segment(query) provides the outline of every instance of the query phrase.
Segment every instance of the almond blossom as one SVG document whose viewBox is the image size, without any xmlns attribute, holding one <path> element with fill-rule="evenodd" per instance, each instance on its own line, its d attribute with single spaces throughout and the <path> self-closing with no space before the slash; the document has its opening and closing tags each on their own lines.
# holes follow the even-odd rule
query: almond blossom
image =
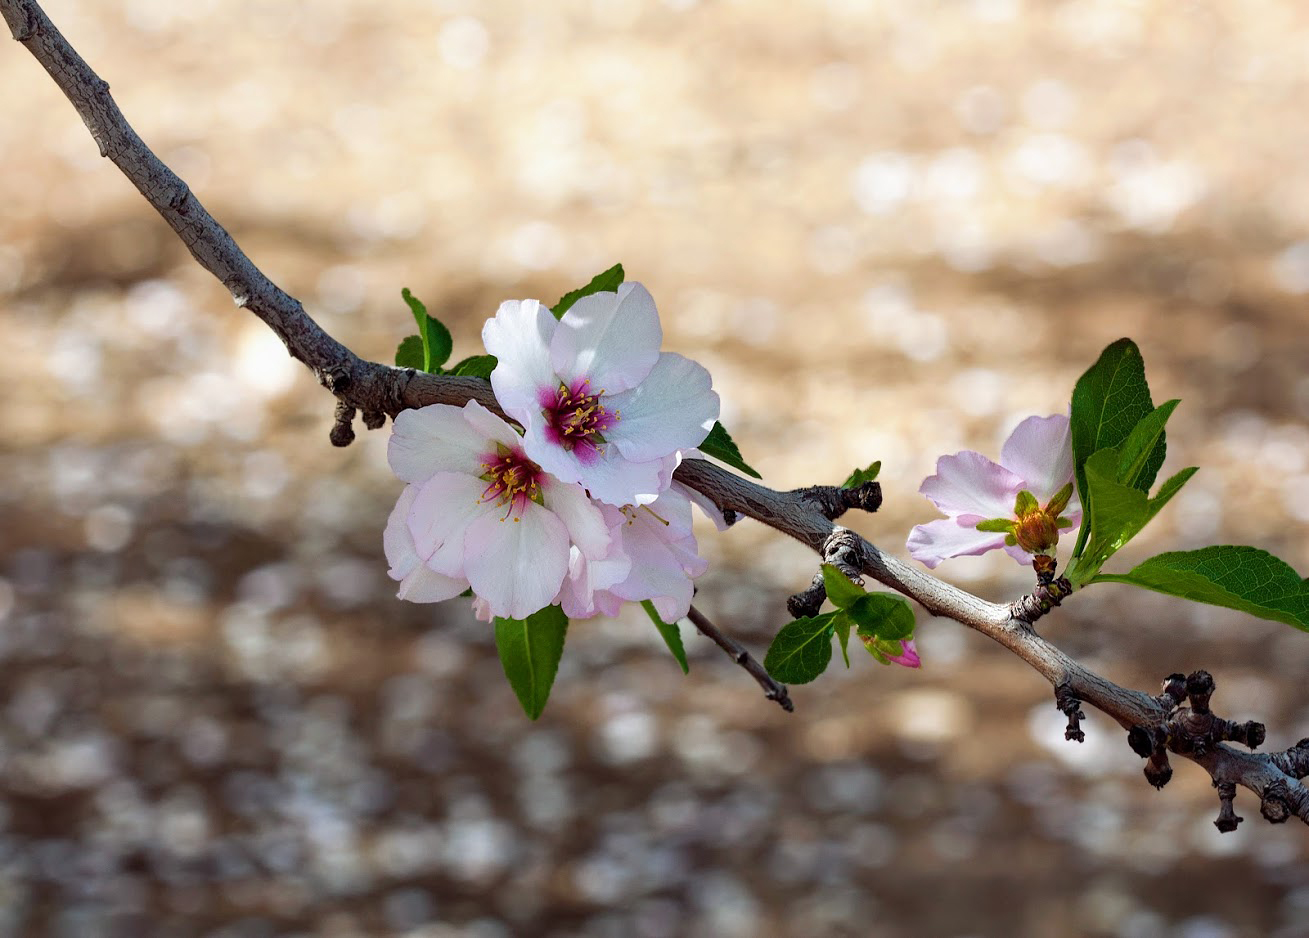
<svg viewBox="0 0 1309 938">
<path fill-rule="evenodd" d="M 1061 530 L 1080 524 L 1081 508 L 1073 483 L 1074 468 L 1069 418 L 1060 414 L 1047 417 L 1030 417 L 1020 423 L 1003 445 L 999 464 L 976 452 L 964 451 L 938 459 L 936 473 L 925 480 L 919 490 L 949 517 L 914 527 L 907 544 L 910 554 L 931 569 L 950 557 L 978 555 L 1000 547 L 1022 564 L 1032 563 L 1035 555 L 1051 556 Z"/>
<path fill-rule="evenodd" d="M 445 599 L 469 585 L 493 616 L 522 619 L 553 602 L 566 576 L 573 547 L 585 558 L 603 558 L 610 550 L 611 536 L 604 516 L 579 485 L 554 479 L 524 453 L 523 440 L 509 424 L 472 400 L 461 408 L 440 404 L 404 411 L 396 417 L 387 455 L 394 473 L 409 485 L 393 512 L 386 540 L 393 577 L 401 580 L 401 597 L 422 601 Z M 409 541 L 396 520 L 402 513 Z"/>
<path fill-rule="evenodd" d="M 700 444 L 718 417 L 719 403 L 708 372 L 700 365 L 674 353 L 660 353 L 662 332 L 653 299 L 640 283 L 625 283 L 616 291 L 583 296 L 558 320 L 536 300 L 507 301 L 483 328 L 485 349 L 499 360 L 490 378 L 497 400 L 508 415 L 524 426 L 523 448 L 528 458 L 560 481 L 582 483 L 593 498 L 616 507 L 649 504 L 669 487 L 679 452 Z"/>
</svg>

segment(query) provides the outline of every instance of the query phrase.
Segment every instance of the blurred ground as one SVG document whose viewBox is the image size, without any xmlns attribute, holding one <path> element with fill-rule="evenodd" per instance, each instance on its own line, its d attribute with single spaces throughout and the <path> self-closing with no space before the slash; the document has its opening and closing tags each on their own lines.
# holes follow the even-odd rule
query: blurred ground
<svg viewBox="0 0 1309 938">
<path fill-rule="evenodd" d="M 1243 791 L 1239 832 L 1219 837 L 1208 779 L 1185 763 L 1162 794 L 1147 788 L 1120 732 L 1092 714 L 1085 746 L 1067 744 L 1047 686 L 1011 657 L 950 623 L 920 623 L 926 670 L 911 674 L 863 661 L 794 692 L 798 712 L 786 716 L 704 640 L 688 635 L 693 672 L 683 679 L 639 616 L 576 627 L 547 714 L 529 726 L 503 682 L 490 638 L 458 603 L 427 609 L 393 601 L 379 534 L 398 487 L 385 468 L 383 433 L 334 451 L 328 398 L 210 279 L 104 159 L 61 95 L 18 44 L 0 50 L 0 324 L 6 353 L 0 431 L 0 935 L 83 936 L 984 936 L 1186 938 L 1309 934 L 1309 870 L 1303 826 L 1268 827 Z M 880 457 L 887 507 L 859 527 L 889 549 L 934 512 L 915 490 L 940 454 L 971 446 L 993 453 L 1019 418 L 1065 410 L 1073 381 L 1108 341 L 1130 333 L 1142 346 L 1157 401 L 1180 396 L 1167 466 L 1204 468 L 1125 563 L 1161 548 L 1233 541 L 1264 546 L 1309 570 L 1309 358 L 1304 339 L 1309 274 L 1308 8 L 1299 2 L 776 1 L 534 2 L 49 0 L 46 10 L 111 86 L 128 119 L 273 277 L 356 352 L 385 360 L 408 327 L 399 287 L 408 285 L 453 326 L 461 356 L 501 298 L 557 296 L 619 259 L 660 301 L 667 343 L 710 367 L 741 449 L 777 488 L 836 480 Z M 1078 598 L 1042 627 L 1062 646 L 1119 682 L 1152 689 L 1170 671 L 1213 670 L 1221 713 L 1268 721 L 1270 749 L 1309 735 L 1309 638 L 1284 627 L 1105 586 Z M 703 541 L 715 563 L 700 590 L 706 612 L 761 651 L 813 567 L 807 552 L 747 524 Z M 954 561 L 939 572 L 993 599 L 1017 596 L 1030 577 L 1005 557 Z"/>
</svg>

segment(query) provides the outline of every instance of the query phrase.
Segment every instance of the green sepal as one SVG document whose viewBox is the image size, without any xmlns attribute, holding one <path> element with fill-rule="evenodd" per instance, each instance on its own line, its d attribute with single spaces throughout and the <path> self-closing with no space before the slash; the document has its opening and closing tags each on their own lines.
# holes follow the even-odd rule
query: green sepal
<svg viewBox="0 0 1309 938">
<path fill-rule="evenodd" d="M 1149 558 L 1125 574 L 1100 574 L 1092 582 L 1127 583 L 1170 595 L 1242 611 L 1260 618 L 1277 621 L 1309 632 L 1309 580 L 1302 579 L 1291 566 L 1272 554 L 1254 547 L 1225 545 L 1208 547 L 1191 551 L 1168 552 Z"/>
<path fill-rule="evenodd" d="M 856 469 L 842 482 L 840 487 L 844 489 L 851 489 L 876 480 L 882 465 L 881 460 L 876 460 L 865 469 Z"/>
<path fill-rule="evenodd" d="M 1015 496 L 1014 517 L 1021 519 L 1040 510 L 1040 504 L 1032 493 L 1026 490 L 1022 490 Z"/>
<path fill-rule="evenodd" d="M 414 296 L 407 287 L 402 289 L 402 297 L 408 306 L 418 326 L 419 334 L 423 347 L 423 360 L 421 369 L 426 372 L 440 374 L 442 367 L 449 358 L 453 348 L 453 340 L 447 328 L 438 320 L 428 315 L 425 305 Z"/>
<path fill-rule="evenodd" d="M 978 523 L 975 528 L 979 531 L 987 533 L 1012 533 L 1015 527 L 1015 521 L 1008 519 L 989 519 Z"/>
<path fill-rule="evenodd" d="M 598 274 L 585 286 L 567 293 L 550 309 L 556 319 L 560 319 L 580 298 L 601 292 L 616 292 L 618 288 L 624 281 L 624 270 L 621 262 Z"/>
<path fill-rule="evenodd" d="M 539 718 L 546 705 L 562 655 L 569 620 L 558 606 L 548 606 L 521 620 L 496 617 L 494 621 L 495 641 L 504 672 L 526 714 L 533 720 Z"/>
<path fill-rule="evenodd" d="M 765 656 L 764 667 L 773 678 L 783 683 L 798 684 L 811 682 L 827 668 L 832 656 L 831 640 L 834 633 L 833 612 L 822 615 L 797 619 L 782 627 L 776 635 Z"/>
<path fill-rule="evenodd" d="M 495 356 L 485 354 L 472 356 L 462 360 L 450 369 L 448 373 L 455 376 L 469 376 L 489 379 L 498 362 Z"/>
<path fill-rule="evenodd" d="M 667 623 L 662 620 L 651 601 L 645 599 L 639 603 L 656 627 L 673 656 L 681 668 L 684 674 L 689 673 L 689 664 L 682 639 L 679 626 L 676 622 L 672 623 Z"/>
</svg>

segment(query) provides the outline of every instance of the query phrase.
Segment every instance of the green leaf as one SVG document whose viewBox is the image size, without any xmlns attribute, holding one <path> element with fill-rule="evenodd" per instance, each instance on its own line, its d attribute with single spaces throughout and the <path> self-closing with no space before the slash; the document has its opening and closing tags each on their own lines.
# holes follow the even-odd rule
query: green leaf
<svg viewBox="0 0 1309 938">
<path fill-rule="evenodd" d="M 1090 508 L 1087 513 L 1089 533 L 1087 544 L 1082 554 L 1074 558 L 1065 574 L 1076 587 L 1093 579 L 1107 560 L 1141 531 L 1182 487 L 1197 470 L 1193 467 L 1182 470 L 1167 480 L 1153 499 L 1138 489 L 1117 480 L 1118 469 L 1123 463 L 1119 449 L 1106 449 L 1095 453 L 1086 463 L 1087 484 L 1090 495 Z"/>
<path fill-rule="evenodd" d="M 403 340 L 397 348 L 395 355 L 395 366 L 403 368 L 411 368 L 420 371 L 424 370 L 424 357 L 423 344 L 420 336 L 412 335 Z"/>
<path fill-rule="evenodd" d="M 497 357 L 490 355 L 477 355 L 463 359 L 447 372 L 455 376 L 473 376 L 488 379 L 498 363 Z"/>
<path fill-rule="evenodd" d="M 1093 581 L 1128 583 L 1170 595 L 1237 610 L 1309 631 L 1309 581 L 1302 579 L 1292 567 L 1268 552 L 1250 546 L 1212 546 L 1197 550 L 1164 553 L 1147 559 L 1126 574 L 1102 574 Z"/>
<path fill-rule="evenodd" d="M 757 471 L 745 463 L 738 448 L 722 424 L 716 421 L 710 432 L 703 442 L 698 447 L 704 454 L 712 457 L 757 479 L 763 478 Z"/>
<path fill-rule="evenodd" d="M 439 321 L 428 315 L 424 304 L 411 294 L 408 288 L 402 288 L 402 297 L 410 309 L 419 328 L 419 335 L 423 344 L 424 357 L 422 370 L 432 373 L 441 373 L 441 368 L 449 358 L 453 348 L 453 340 L 447 328 Z"/>
<path fill-rule="evenodd" d="M 843 609 L 851 605 L 867 594 L 863 587 L 856 584 L 839 569 L 833 565 L 824 563 L 821 567 L 828 598 L 837 607 Z"/>
<path fill-rule="evenodd" d="M 783 683 L 798 684 L 811 682 L 826 669 L 832 656 L 831 639 L 834 633 L 833 614 L 829 613 L 815 617 L 797 619 L 789 623 L 778 632 L 765 656 L 764 667 L 773 678 Z"/>
<path fill-rule="evenodd" d="M 848 651 L 848 643 L 853 623 L 849 616 L 844 614 L 837 614 L 833 620 L 834 632 L 838 639 L 844 662 L 847 669 L 851 666 Z"/>
<path fill-rule="evenodd" d="M 1113 343 L 1104 350 L 1095 364 L 1080 377 L 1073 391 L 1071 413 L 1071 433 L 1076 482 L 1084 510 L 1083 521 L 1073 553 L 1074 558 L 1082 553 L 1090 533 L 1089 521 L 1093 495 L 1087 488 L 1085 463 L 1095 452 L 1123 444 L 1140 421 L 1154 410 L 1145 376 L 1143 359 L 1135 343 L 1125 337 Z M 1142 465 L 1133 487 L 1149 491 L 1165 455 L 1165 440 L 1161 437 Z"/>
<path fill-rule="evenodd" d="M 880 460 L 872 462 L 866 469 L 855 469 L 839 487 L 846 489 L 856 488 L 868 482 L 875 481 L 879 473 L 882 464 Z"/>
<path fill-rule="evenodd" d="M 640 604 L 661 634 L 670 651 L 680 666 L 684 674 L 689 673 L 689 665 L 681 636 L 679 627 L 677 623 L 666 623 L 662 620 L 651 601 L 643 600 Z"/>
<path fill-rule="evenodd" d="M 1138 422 L 1120 448 L 1120 454 L 1116 474 L 1117 481 L 1147 493 L 1159 466 L 1149 470 L 1153 455 L 1164 440 L 1164 426 L 1180 401 L 1173 399 L 1160 406 Z M 1150 472 L 1149 481 L 1145 481 L 1146 472 Z"/>
<path fill-rule="evenodd" d="M 568 621 L 559 606 L 550 606 L 531 614 L 525 621 L 495 617 L 494 624 L 496 644 L 504 671 L 525 712 L 534 721 L 544 710 L 563 651 Z"/>
<path fill-rule="evenodd" d="M 587 285 L 564 295 L 550 310 L 556 319 L 560 319 L 580 298 L 601 292 L 616 292 L 618 288 L 624 281 L 624 271 L 621 262 L 595 276 Z"/>
<path fill-rule="evenodd" d="M 873 638 L 884 641 L 898 641 L 913 637 L 915 625 L 914 613 L 908 602 L 902 597 L 885 593 L 866 593 L 860 600 L 845 611 L 855 624 L 860 638 Z"/>
</svg>

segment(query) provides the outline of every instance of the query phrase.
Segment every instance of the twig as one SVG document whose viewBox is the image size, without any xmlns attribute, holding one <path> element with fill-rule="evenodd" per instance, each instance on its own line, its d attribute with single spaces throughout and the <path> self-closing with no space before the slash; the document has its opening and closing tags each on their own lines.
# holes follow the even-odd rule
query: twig
<svg viewBox="0 0 1309 938">
<path fill-rule="evenodd" d="M 222 282 L 238 304 L 252 310 L 285 344 L 290 354 L 307 365 L 342 405 L 332 431 L 333 442 L 347 442 L 349 408 L 362 412 L 367 426 L 381 426 L 381 416 L 432 403 L 462 404 L 472 399 L 501 414 L 488 382 L 474 378 L 428 375 L 362 360 L 323 330 L 296 299 L 285 293 L 257 268 L 175 174 L 155 156 L 130 127 L 102 81 L 57 30 L 34 0 L 0 0 L 0 12 L 13 34 L 43 66 L 76 109 L 105 156 L 110 158 L 181 238 L 199 264 Z M 993 604 L 902 563 L 832 520 L 840 512 L 805 490 L 780 493 L 695 458 L 679 466 L 675 478 L 713 500 L 727 517 L 747 516 L 803 542 L 825 559 L 838 547 L 855 560 L 852 567 L 918 602 L 932 614 L 948 617 L 989 637 L 1019 657 L 1065 695 L 1102 710 L 1125 728 L 1162 726 L 1171 710 L 1155 697 L 1119 686 L 1077 663 L 1039 636 L 1009 606 Z M 1243 785 L 1261 796 L 1266 817 L 1291 813 L 1309 821 L 1309 792 L 1298 780 L 1308 759 L 1309 745 L 1274 754 L 1247 753 L 1220 743 L 1202 752 L 1178 753 L 1204 767 L 1225 797 L 1232 783 Z M 735 658 L 745 652 L 692 608 L 691 620 Z M 769 692 L 771 680 L 747 654 L 741 662 Z M 786 707 L 785 687 L 769 695 Z"/>
<path fill-rule="evenodd" d="M 755 658 L 739 643 L 719 630 L 719 629 L 693 605 L 689 609 L 688 617 L 701 633 L 712 640 L 737 664 L 753 677 L 763 690 L 767 699 L 774 700 L 787 712 L 793 712 L 794 705 L 789 696 L 786 686 L 775 681 Z"/>
</svg>

